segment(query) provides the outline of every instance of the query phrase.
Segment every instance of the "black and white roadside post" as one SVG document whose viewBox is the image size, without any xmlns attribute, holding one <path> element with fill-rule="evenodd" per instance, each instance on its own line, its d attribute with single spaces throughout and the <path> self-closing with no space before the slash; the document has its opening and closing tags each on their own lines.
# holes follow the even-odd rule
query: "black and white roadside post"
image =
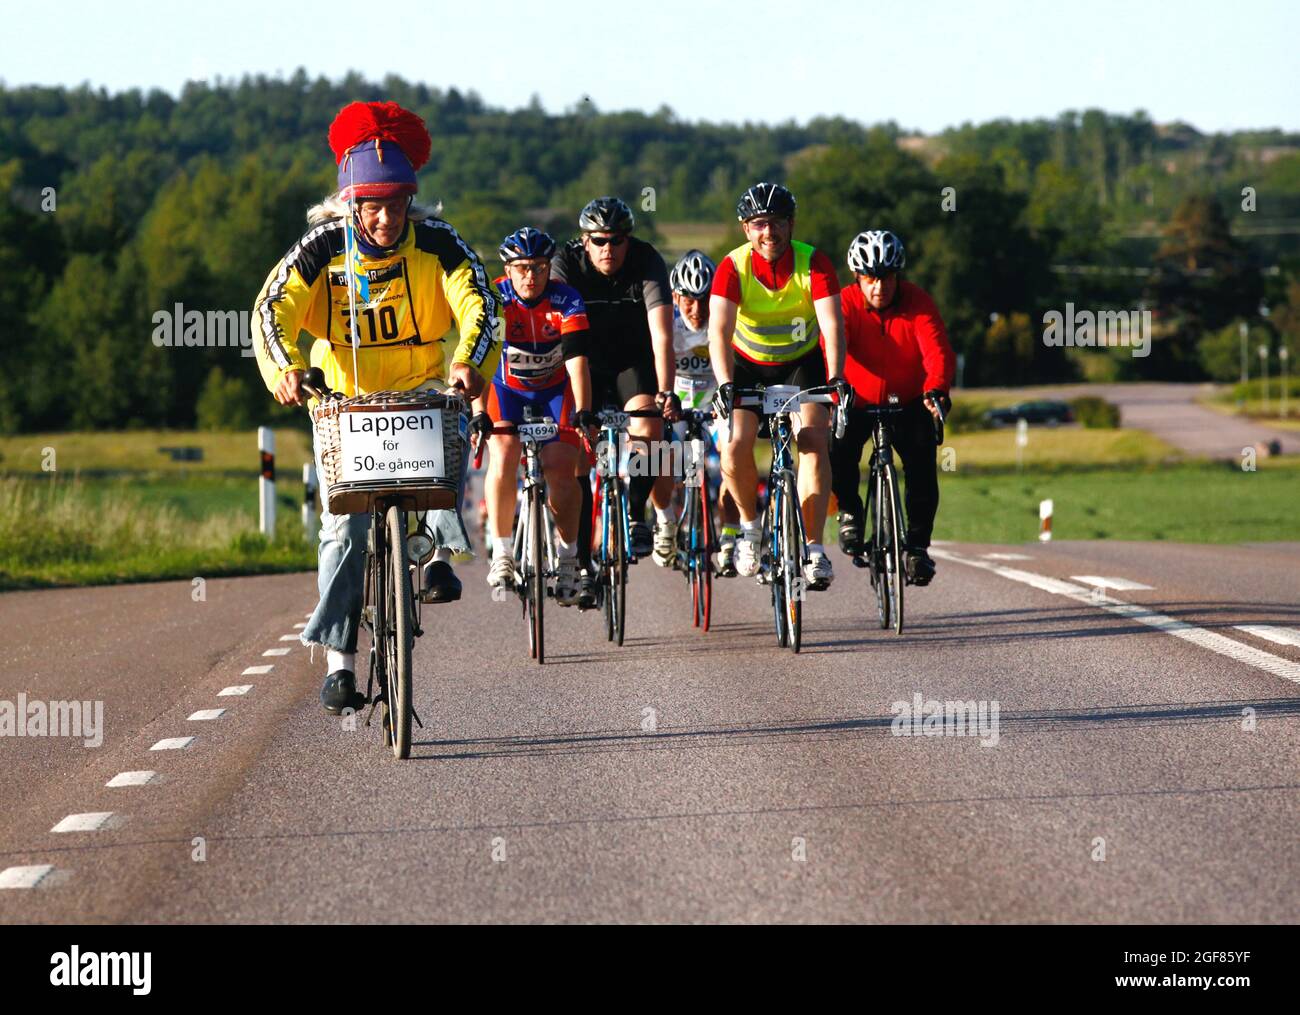
<svg viewBox="0 0 1300 1015">
<path fill-rule="evenodd" d="M 303 489 L 302 522 L 305 536 L 310 540 L 315 533 L 317 481 L 314 463 L 308 462 L 303 464 Z"/>
<path fill-rule="evenodd" d="M 258 428 L 258 437 L 260 457 L 259 494 L 259 530 L 269 540 L 274 539 L 276 506 L 275 495 L 274 436 L 271 428 L 263 426 Z"/>
</svg>

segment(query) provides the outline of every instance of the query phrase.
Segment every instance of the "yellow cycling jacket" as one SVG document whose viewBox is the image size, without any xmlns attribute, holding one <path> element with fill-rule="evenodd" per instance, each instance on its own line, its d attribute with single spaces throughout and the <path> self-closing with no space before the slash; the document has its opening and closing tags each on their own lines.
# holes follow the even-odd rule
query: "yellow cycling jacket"
<svg viewBox="0 0 1300 1015">
<path fill-rule="evenodd" d="M 445 378 L 450 363 L 470 364 L 486 381 L 493 375 L 501 353 L 495 322 L 500 315 L 500 300 L 476 254 L 447 222 L 432 218 L 409 223 L 402 239 L 387 257 L 361 256 L 369 285 L 370 302 L 357 305 L 360 346 L 357 356 L 362 392 L 414 389 L 429 378 Z M 301 330 L 314 337 L 309 365 L 321 367 L 329 388 L 356 395 L 344 248 L 344 221 L 336 218 L 309 229 L 270 273 L 255 303 L 251 325 L 253 346 L 264 382 L 272 392 L 288 371 L 307 368 L 296 344 Z"/>
</svg>

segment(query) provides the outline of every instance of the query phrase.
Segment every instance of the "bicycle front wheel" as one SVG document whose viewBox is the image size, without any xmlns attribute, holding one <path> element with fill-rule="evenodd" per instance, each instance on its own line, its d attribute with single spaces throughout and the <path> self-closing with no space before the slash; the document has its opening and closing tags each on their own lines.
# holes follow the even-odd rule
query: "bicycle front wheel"
<svg viewBox="0 0 1300 1015">
<path fill-rule="evenodd" d="M 885 485 L 889 489 L 892 508 L 891 526 L 893 530 L 892 551 L 892 559 L 889 563 L 892 569 L 892 591 L 891 596 L 893 612 L 892 619 L 895 632 L 901 635 L 904 621 L 904 591 L 906 583 L 904 544 L 905 527 L 903 521 L 901 499 L 899 495 L 897 473 L 891 464 L 887 469 L 887 480 Z"/>
<path fill-rule="evenodd" d="M 804 547 L 800 532 L 799 520 L 794 513 L 801 510 L 793 477 L 788 476 L 783 479 L 782 507 L 783 563 L 783 584 L 789 647 L 797 654 L 801 649 L 802 612 L 805 584 L 803 572 Z"/>
<path fill-rule="evenodd" d="M 614 487 L 615 493 L 613 503 L 613 523 L 611 527 L 612 553 L 611 597 L 613 608 L 613 631 L 617 645 L 622 646 L 624 641 L 626 614 L 626 594 L 628 567 L 628 524 L 624 491 L 620 482 Z"/>
<path fill-rule="evenodd" d="M 782 507 L 783 493 L 779 485 L 770 483 L 765 534 L 769 537 L 763 541 L 768 548 L 769 560 L 767 578 L 771 592 L 775 631 L 778 646 L 783 648 L 788 645 L 789 632 L 784 575 L 784 555 L 782 551 L 784 544 L 784 519 Z"/>
<path fill-rule="evenodd" d="M 528 614 L 530 649 L 531 656 L 540 664 L 544 664 L 544 640 L 545 556 L 543 544 L 544 526 L 542 496 L 539 487 L 532 487 L 529 495 L 528 546 L 527 575 L 525 588 L 526 606 Z"/>
<path fill-rule="evenodd" d="M 868 487 L 868 491 L 872 537 L 868 549 L 867 558 L 870 583 L 876 598 L 879 625 L 882 630 L 890 626 L 890 596 L 886 586 L 888 576 L 884 566 L 885 547 L 889 545 L 886 523 L 882 511 L 884 497 L 881 492 L 882 474 L 873 467 Z"/>
<path fill-rule="evenodd" d="M 413 595 L 406 548 L 407 512 L 393 505 L 387 512 L 386 525 L 389 580 L 385 592 L 386 605 L 384 619 L 387 669 L 385 682 L 387 719 L 393 753 L 397 759 L 409 758 L 411 742 L 413 644 L 414 638 Z"/>
</svg>

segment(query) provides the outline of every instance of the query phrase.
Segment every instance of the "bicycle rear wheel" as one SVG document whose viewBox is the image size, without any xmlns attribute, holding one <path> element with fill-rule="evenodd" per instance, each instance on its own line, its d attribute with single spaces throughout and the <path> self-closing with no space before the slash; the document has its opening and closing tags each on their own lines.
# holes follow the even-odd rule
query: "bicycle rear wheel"
<svg viewBox="0 0 1300 1015">
<path fill-rule="evenodd" d="M 543 506 L 540 489 L 535 486 L 530 489 L 528 500 L 528 523 L 526 575 L 524 593 L 526 611 L 528 615 L 530 654 L 540 664 L 544 664 L 544 634 L 545 560 L 543 547 L 544 519 L 542 515 Z"/>
<path fill-rule="evenodd" d="M 786 475 L 782 480 L 783 585 L 788 633 L 787 643 L 796 654 L 801 650 L 802 610 L 804 591 L 803 561 L 805 549 L 800 534 L 799 519 L 794 515 L 800 508 L 796 487 L 792 476 Z"/>
<path fill-rule="evenodd" d="M 385 592 L 384 626 L 386 645 L 385 655 L 387 664 L 385 678 L 387 723 L 394 756 L 399 759 L 409 758 L 411 742 L 413 642 L 414 638 L 413 596 L 406 546 L 406 511 L 392 505 L 387 512 L 387 544 L 385 548 L 389 578 Z"/>
</svg>

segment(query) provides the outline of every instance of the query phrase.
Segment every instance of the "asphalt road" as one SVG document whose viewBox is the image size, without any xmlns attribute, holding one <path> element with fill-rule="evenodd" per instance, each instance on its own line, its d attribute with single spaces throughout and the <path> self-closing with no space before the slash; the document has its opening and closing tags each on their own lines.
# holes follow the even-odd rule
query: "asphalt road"
<svg viewBox="0 0 1300 1015">
<path fill-rule="evenodd" d="M 632 573 L 627 645 L 607 644 L 598 614 L 548 610 L 548 664 L 531 664 L 517 604 L 490 601 L 481 562 L 461 567 L 466 599 L 425 611 L 426 636 L 417 643 L 417 708 L 424 721 L 410 761 L 394 761 L 374 728 L 348 731 L 315 700 L 324 665 L 290 637 L 315 602 L 313 575 L 213 580 L 198 603 L 188 583 L 0 595 L 0 699 L 98 699 L 105 704 L 102 746 L 57 737 L 0 738 L 0 873 L 0 879 L 37 885 L 0 891 L 0 922 L 458 921 L 1296 922 L 1300 917 L 1300 544 L 1231 547 L 1089 542 L 1007 547 L 945 544 L 934 586 L 908 590 L 906 633 L 883 632 L 866 618 L 866 578 L 836 554 L 836 586 L 809 599 L 803 653 L 776 648 L 762 588 L 739 578 L 716 586 L 715 631 L 693 631 L 684 580 L 642 561 Z M 898 706 L 917 697 L 986 703 L 984 735 L 899 736 L 890 728 Z M 52 832 L 68 816 L 89 813 L 95 830 Z M 122 772 L 155 772 L 146 785 L 105 786 Z M 187 749 L 151 750 L 160 740 L 191 736 Z M 1096 591 L 1099 579 L 1151 588 Z"/>
<path fill-rule="evenodd" d="M 1015 395 L 1022 401 L 1040 398 L 1065 399 L 1088 395 L 1104 398 L 1120 408 L 1121 426 L 1148 431 L 1189 456 L 1239 460 L 1243 448 L 1277 441 L 1282 454 L 1300 454 L 1300 432 L 1270 426 L 1266 423 L 1220 413 L 1201 405 L 1195 400 L 1214 386 L 1190 383 L 1151 382 L 1147 383 L 1101 384 L 1016 389 Z M 979 389 L 971 389 L 971 394 L 980 395 Z"/>
</svg>

